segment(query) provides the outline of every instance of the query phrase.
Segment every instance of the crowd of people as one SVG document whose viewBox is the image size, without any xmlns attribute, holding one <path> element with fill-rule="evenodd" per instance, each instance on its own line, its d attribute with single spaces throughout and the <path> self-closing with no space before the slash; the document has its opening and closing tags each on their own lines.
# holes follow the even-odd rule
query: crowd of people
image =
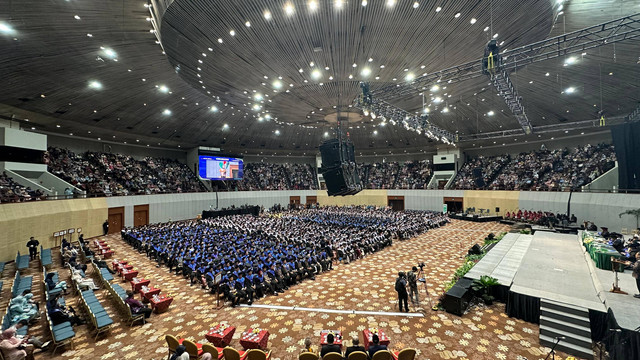
<svg viewBox="0 0 640 360">
<path fill-rule="evenodd" d="M 39 189 L 33 190 L 29 187 L 22 186 L 16 182 L 4 172 L 0 176 L 0 203 L 12 203 L 36 200 L 40 200 L 44 198 L 44 194 Z"/>
<path fill-rule="evenodd" d="M 199 284 L 213 292 L 222 293 L 234 306 L 243 301 L 251 303 L 254 298 L 278 293 L 305 279 L 314 279 L 316 275 L 331 269 L 334 261 L 350 262 L 391 245 L 393 239 L 402 239 L 448 223 L 448 218 L 440 213 L 426 211 L 394 212 L 387 208 L 363 207 L 326 207 L 311 209 L 290 210 L 258 216 L 242 215 L 151 225 L 126 229 L 122 233 L 123 238 L 134 247 L 170 270 L 189 279 L 191 284 Z M 220 275 L 220 284 L 215 283 L 216 275 Z"/>
<path fill-rule="evenodd" d="M 131 156 L 118 154 L 88 151 L 79 155 L 68 149 L 48 147 L 48 171 L 91 195 L 103 196 L 147 194 L 206 191 L 195 175 L 186 165 L 176 160 L 148 157 L 138 160 Z"/>
<path fill-rule="evenodd" d="M 571 188 L 579 188 L 589 183 L 615 166 L 616 156 L 612 145 L 604 144 L 593 145 L 589 144 L 570 150 L 566 148 L 554 150 L 543 149 L 520 154 L 509 162 L 495 179 L 488 185 L 488 189 L 505 190 L 536 190 L 559 191 Z"/>
<path fill-rule="evenodd" d="M 577 217 L 573 214 L 569 217 L 567 214 L 555 213 L 548 211 L 518 210 L 513 212 L 507 211 L 504 216 L 504 219 L 508 220 L 552 227 L 559 225 L 566 226 L 577 223 Z"/>
<path fill-rule="evenodd" d="M 453 182 L 453 189 L 525 190 L 562 190 L 584 186 L 613 167 L 616 160 L 613 146 L 607 144 L 589 145 L 573 149 L 539 150 L 522 153 L 517 155 L 481 156 L 469 158 L 458 172 Z M 206 191 L 194 172 L 184 164 L 174 160 L 147 157 L 141 160 L 126 155 L 96 152 L 75 153 L 67 149 L 49 148 L 48 155 L 50 172 L 92 195 L 102 196 Z M 242 180 L 234 180 L 212 184 L 216 190 L 260 191 L 265 190 L 318 190 L 317 169 L 310 164 L 274 163 L 244 163 L 244 176 Z M 427 160 L 357 164 L 358 173 L 364 189 L 426 189 L 433 174 L 431 162 Z M 6 176 L 0 179 L 0 201 L 24 201 L 38 195 L 36 191 L 9 185 Z"/>
<path fill-rule="evenodd" d="M 242 191 L 253 190 L 313 190 L 317 189 L 317 178 L 315 168 L 309 164 L 280 164 L 259 162 L 261 163 L 244 163 L 244 169 L 243 180 L 237 182 L 237 189 Z"/>
</svg>

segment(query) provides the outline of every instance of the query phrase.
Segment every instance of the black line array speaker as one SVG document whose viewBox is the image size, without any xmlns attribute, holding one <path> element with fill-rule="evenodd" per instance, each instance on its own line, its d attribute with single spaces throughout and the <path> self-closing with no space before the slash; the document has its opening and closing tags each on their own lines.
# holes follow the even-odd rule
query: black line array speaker
<svg viewBox="0 0 640 360">
<path fill-rule="evenodd" d="M 478 255 L 482 253 L 482 251 L 481 247 L 477 244 L 476 244 L 468 250 L 468 255 Z"/>
<path fill-rule="evenodd" d="M 322 167 L 320 171 L 323 176 L 329 196 L 336 196 L 353 195 L 362 190 L 361 182 L 356 168 L 354 147 L 350 141 L 343 141 L 342 143 L 337 139 L 332 139 L 324 142 L 319 146 L 322 159 Z"/>
</svg>

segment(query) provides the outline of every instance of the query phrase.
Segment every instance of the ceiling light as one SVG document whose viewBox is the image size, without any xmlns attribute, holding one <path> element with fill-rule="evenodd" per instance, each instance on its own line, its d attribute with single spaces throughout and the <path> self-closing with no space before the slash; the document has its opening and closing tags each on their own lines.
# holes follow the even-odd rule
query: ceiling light
<svg viewBox="0 0 640 360">
<path fill-rule="evenodd" d="M 361 3 L 363 7 L 366 6 L 367 6 L 368 2 L 367 0 L 363 0 Z"/>
<path fill-rule="evenodd" d="M 439 85 L 435 84 L 436 85 L 433 85 L 430 89 L 431 92 L 435 92 L 439 91 L 440 88 Z"/>
<path fill-rule="evenodd" d="M 433 102 L 437 104 L 437 103 L 441 103 L 442 102 L 442 98 L 438 96 L 439 97 L 435 97 L 433 100 Z"/>
<path fill-rule="evenodd" d="M 470 24 L 474 24 L 478 21 L 477 20 L 476 18 L 472 18 L 470 21 Z"/>
<path fill-rule="evenodd" d="M 494 39 L 498 37 L 498 33 L 497 33 L 493 35 L 493 37 Z"/>
<path fill-rule="evenodd" d="M 169 88 L 167 86 L 163 85 L 162 85 L 158 87 L 158 89 L 160 92 L 167 93 L 169 92 Z"/>
<path fill-rule="evenodd" d="M 223 126 L 223 129 L 228 129 L 229 127 L 229 125 L 225 123 Z"/>
<path fill-rule="evenodd" d="M 315 63 L 313 62 L 311 62 L 309 63 L 310 67 L 314 67 L 315 65 Z"/>
<path fill-rule="evenodd" d="M 354 62 L 352 65 L 353 68 L 356 68 L 357 66 L 356 62 L 355 64 Z"/>
<path fill-rule="evenodd" d="M 373 132 L 374 135 L 377 135 L 378 133 L 377 129 L 376 131 L 375 129 Z"/>
<path fill-rule="evenodd" d="M 444 113 L 448 113 L 449 112 L 449 108 L 447 107 L 446 107 L 441 111 Z"/>
<path fill-rule="evenodd" d="M 389 7 L 393 7 L 395 5 L 396 1 L 397 0 L 387 0 L 387 6 Z"/>
<path fill-rule="evenodd" d="M 257 93 L 253 96 L 254 98 L 254 100 L 259 101 L 263 100 L 263 98 L 262 94 L 258 93 Z"/>
<path fill-rule="evenodd" d="M 353 75 L 351 73 L 348 77 L 349 79 L 353 79 Z"/>
<path fill-rule="evenodd" d="M 439 12 L 443 9 L 439 6 L 438 6 L 435 11 L 438 12 Z"/>
<path fill-rule="evenodd" d="M 381 70 L 382 69 L 385 68 L 385 65 L 380 65 Z"/>
<path fill-rule="evenodd" d="M 574 64 L 577 60 L 577 58 L 573 56 L 568 58 L 565 61 L 565 65 L 569 65 Z"/>
<path fill-rule="evenodd" d="M 255 111 L 259 111 L 261 107 L 260 106 L 259 104 L 254 104 L 252 107 L 253 110 Z"/>
<path fill-rule="evenodd" d="M 60 125 L 56 125 L 56 128 L 60 128 L 61 126 Z"/>
<path fill-rule="evenodd" d="M 90 33 L 85 34 L 88 36 L 86 37 L 92 37 L 94 36 Z"/>
<path fill-rule="evenodd" d="M 223 43 L 223 39 L 222 38 L 218 38 L 217 42 L 218 40 L 218 43 L 222 44 L 220 43 Z"/>
<path fill-rule="evenodd" d="M 161 113 L 164 115 L 168 116 L 172 114 L 171 110 L 167 109 L 166 109 Z"/>
<path fill-rule="evenodd" d="M 316 69 L 311 72 L 311 77 L 316 80 L 320 79 L 322 76 L 322 74 L 320 70 L 318 69 Z"/>
<path fill-rule="evenodd" d="M 310 0 L 308 3 L 309 10 L 312 12 L 316 11 L 318 7 L 318 2 L 314 0 Z"/>
<path fill-rule="evenodd" d="M 490 110 L 487 114 L 488 116 L 492 116 L 496 113 L 495 112 L 491 110 L 491 112 Z"/>
<path fill-rule="evenodd" d="M 418 8 L 420 4 L 416 1 L 415 3 L 414 1 L 413 8 Z"/>
<path fill-rule="evenodd" d="M 361 71 L 361 75 L 364 77 L 368 77 L 371 73 L 371 71 L 368 67 L 364 67 Z"/>
<path fill-rule="evenodd" d="M 251 27 L 251 25 L 250 21 L 246 21 L 245 24 L 246 27 Z"/>
<path fill-rule="evenodd" d="M 100 47 L 104 50 L 103 51 L 104 55 L 111 59 L 115 59 L 117 58 L 117 54 L 113 49 L 109 48 Z"/>
<path fill-rule="evenodd" d="M 461 15 L 461 13 L 459 12 L 454 15 L 455 18 L 459 18 Z"/>
<path fill-rule="evenodd" d="M 485 27 L 483 31 L 486 32 L 491 28 L 488 26 L 486 27 Z"/>
<path fill-rule="evenodd" d="M 11 34 L 13 34 L 15 31 L 10 25 L 4 22 L 0 22 L 0 33 Z"/>
<path fill-rule="evenodd" d="M 569 87 L 564 91 L 569 94 L 574 93 L 576 89 L 574 88 L 576 87 Z"/>
<path fill-rule="evenodd" d="M 89 82 L 89 87 L 94 89 L 98 90 L 102 89 L 102 84 L 98 81 L 94 80 Z"/>
<path fill-rule="evenodd" d="M 272 85 L 275 89 L 280 89 L 282 86 L 282 82 L 278 80 L 277 80 L 273 82 Z"/>
<path fill-rule="evenodd" d="M 335 0 L 334 6 L 338 9 L 341 9 L 342 8 L 344 4 L 343 0 Z"/>
<path fill-rule="evenodd" d="M 408 81 L 413 81 L 415 79 L 415 75 L 412 73 L 408 73 L 405 78 Z"/>
<path fill-rule="evenodd" d="M 280 135 L 280 131 L 279 130 L 275 130 L 274 132 L 276 135 Z"/>
<path fill-rule="evenodd" d="M 289 16 L 293 15 L 295 8 L 293 4 L 289 2 L 290 3 L 285 4 L 284 9 L 285 13 Z"/>
<path fill-rule="evenodd" d="M 76 20 L 80 20 L 81 19 L 79 15 L 74 15 L 74 17 Z"/>
<path fill-rule="evenodd" d="M 327 133 L 326 131 L 324 134 L 325 137 L 328 137 L 329 135 L 328 131 Z"/>
<path fill-rule="evenodd" d="M 270 20 L 272 16 L 269 10 L 265 10 L 263 13 L 263 17 L 267 20 Z"/>
<path fill-rule="evenodd" d="M 218 112 L 218 110 L 217 106 L 213 106 L 210 108 L 212 112 Z"/>
<path fill-rule="evenodd" d="M 545 72 L 545 76 L 547 76 L 547 77 L 551 74 L 547 72 L 546 74 Z"/>
<path fill-rule="evenodd" d="M 231 36 L 235 36 L 236 34 L 234 30 L 233 29 L 229 31 L 229 33 Z"/>
<path fill-rule="evenodd" d="M 370 115 L 372 119 L 376 119 L 377 115 L 376 116 L 375 112 L 371 112 Z"/>
</svg>

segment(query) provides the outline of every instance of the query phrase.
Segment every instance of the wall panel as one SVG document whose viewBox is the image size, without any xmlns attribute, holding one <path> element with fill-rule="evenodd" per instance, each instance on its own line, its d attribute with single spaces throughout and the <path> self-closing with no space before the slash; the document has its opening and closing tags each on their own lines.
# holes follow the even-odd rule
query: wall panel
<svg viewBox="0 0 640 360">
<path fill-rule="evenodd" d="M 107 208 L 106 199 L 102 198 L 77 199 L 50 201 L 37 201 L 25 203 L 5 204 L 0 205 L 0 261 L 14 260 L 17 250 L 23 254 L 28 253 L 26 243 L 31 235 L 38 239 L 43 247 L 48 248 L 56 245 L 54 241 L 53 233 L 71 228 L 82 228 L 85 238 L 102 235 L 102 224 L 107 218 Z M 73 234 L 73 239 L 77 239 L 77 234 Z"/>
</svg>

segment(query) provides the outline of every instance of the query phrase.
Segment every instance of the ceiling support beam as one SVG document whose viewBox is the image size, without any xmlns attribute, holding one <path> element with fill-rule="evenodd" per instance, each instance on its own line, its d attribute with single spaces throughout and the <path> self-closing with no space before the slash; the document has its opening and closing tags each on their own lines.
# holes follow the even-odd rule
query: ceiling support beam
<svg viewBox="0 0 640 360">
<path fill-rule="evenodd" d="M 526 65 L 573 54 L 578 54 L 597 47 L 640 37 L 640 13 L 634 14 L 565 34 L 520 47 L 501 53 L 502 59 L 501 69 L 511 71 Z M 372 95 L 386 101 L 396 98 L 415 94 L 428 89 L 432 84 L 441 82 L 448 83 L 457 82 L 475 78 L 482 76 L 482 59 L 472 61 L 451 67 L 443 70 L 420 76 L 411 82 L 405 84 L 391 85 L 372 90 Z"/>
</svg>

